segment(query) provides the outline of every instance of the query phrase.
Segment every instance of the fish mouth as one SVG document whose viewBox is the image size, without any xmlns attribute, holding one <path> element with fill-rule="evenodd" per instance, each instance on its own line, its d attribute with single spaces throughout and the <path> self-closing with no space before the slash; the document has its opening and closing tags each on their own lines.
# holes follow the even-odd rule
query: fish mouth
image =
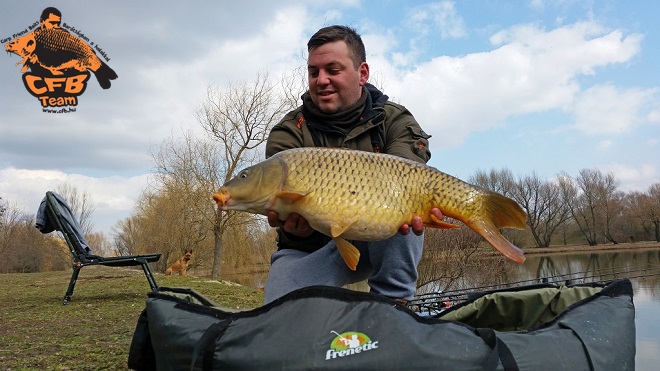
<svg viewBox="0 0 660 371">
<path fill-rule="evenodd" d="M 220 208 L 224 207 L 231 198 L 230 193 L 226 190 L 219 190 L 218 192 L 213 195 L 213 199 L 216 203 L 219 208 Z"/>
</svg>

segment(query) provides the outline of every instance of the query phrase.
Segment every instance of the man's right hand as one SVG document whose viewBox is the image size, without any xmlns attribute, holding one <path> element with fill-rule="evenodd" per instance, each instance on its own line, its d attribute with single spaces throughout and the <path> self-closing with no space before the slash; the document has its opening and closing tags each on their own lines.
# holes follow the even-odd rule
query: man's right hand
<svg viewBox="0 0 660 371">
<path fill-rule="evenodd" d="M 270 227 L 282 227 L 284 231 L 295 236 L 300 237 L 307 237 L 311 235 L 314 231 L 309 224 L 307 220 L 298 214 L 292 213 L 283 221 L 279 219 L 279 214 L 275 211 L 271 210 L 267 212 L 267 217 Z"/>
</svg>

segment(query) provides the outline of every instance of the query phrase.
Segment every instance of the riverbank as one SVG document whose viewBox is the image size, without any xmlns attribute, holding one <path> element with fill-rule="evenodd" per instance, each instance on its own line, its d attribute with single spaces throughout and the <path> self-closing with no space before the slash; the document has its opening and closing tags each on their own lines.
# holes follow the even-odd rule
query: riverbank
<svg viewBox="0 0 660 371">
<path fill-rule="evenodd" d="M 558 245 L 540 248 L 536 247 L 532 248 L 525 248 L 523 252 L 527 255 L 560 253 L 577 252 L 589 253 L 587 252 L 612 251 L 625 251 L 651 249 L 660 249 L 660 242 L 652 241 L 641 241 L 639 242 L 630 242 L 614 244 L 610 243 L 608 244 L 600 244 L 595 246 L 583 245 Z"/>
<path fill-rule="evenodd" d="M 543 254 L 557 254 L 574 253 L 578 252 L 583 253 L 611 252 L 618 251 L 649 250 L 660 249 L 660 242 L 652 241 L 641 241 L 639 242 L 630 242 L 614 244 L 611 243 L 592 246 L 582 244 L 556 245 L 548 247 L 531 247 L 523 248 L 523 252 L 527 256 Z M 501 254 L 488 245 L 484 243 L 482 255 L 487 256 L 501 256 Z"/>
</svg>

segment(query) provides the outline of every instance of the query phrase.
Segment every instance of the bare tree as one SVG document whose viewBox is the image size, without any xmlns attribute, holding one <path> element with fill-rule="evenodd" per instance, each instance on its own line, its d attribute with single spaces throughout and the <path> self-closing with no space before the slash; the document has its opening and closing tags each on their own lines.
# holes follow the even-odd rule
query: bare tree
<svg viewBox="0 0 660 371">
<path fill-rule="evenodd" d="M 601 180 L 598 187 L 598 193 L 602 210 L 603 224 L 603 228 L 602 232 L 606 240 L 614 244 L 618 244 L 621 237 L 620 231 L 623 200 L 624 194 L 618 190 L 618 183 L 611 172 L 604 176 Z"/>
<path fill-rule="evenodd" d="M 515 187 L 515 181 L 512 172 L 508 169 L 505 168 L 499 171 L 492 169 L 488 172 L 479 170 L 474 175 L 469 178 L 469 182 L 473 184 L 501 194 L 505 196 L 510 197 Z"/>
<path fill-rule="evenodd" d="M 5 211 L 6 213 L 6 202 L 4 201 L 2 201 L 2 197 L 0 197 L 0 224 L 2 221 L 2 216 L 3 218 Z M 1 223 L 0 226 L 2 225 Z"/>
<path fill-rule="evenodd" d="M 265 142 L 272 127 L 291 107 L 291 100 L 284 99 L 269 80 L 267 74 L 258 74 L 252 82 L 231 83 L 224 91 L 209 87 L 207 91 L 207 99 L 197 113 L 197 120 L 219 147 L 221 154 L 222 166 L 215 179 L 216 187 L 232 178 L 239 169 L 256 161 L 262 157 L 261 153 L 255 150 Z M 220 276 L 223 248 L 223 236 L 231 217 L 232 213 L 226 213 L 216 210 L 213 230 L 214 240 L 214 260 L 212 272 L 212 277 L 216 278 Z"/>
<path fill-rule="evenodd" d="M 210 236 L 209 225 L 205 224 L 203 210 L 198 209 L 202 203 L 202 199 L 206 201 L 206 214 L 213 213 L 212 203 L 209 198 L 209 192 L 195 191 L 186 192 L 186 188 L 173 181 L 161 185 L 157 192 L 144 192 L 139 198 L 133 215 L 121 221 L 113 228 L 114 240 L 113 250 L 119 255 L 144 253 L 156 250 L 164 255 L 156 266 L 158 270 L 164 270 L 170 260 L 178 259 L 186 250 L 191 249 L 196 251 L 201 248 L 205 239 Z"/>
<path fill-rule="evenodd" d="M 647 213 L 649 221 L 651 222 L 654 227 L 654 234 L 656 242 L 660 242 L 660 183 L 655 183 L 649 187 L 648 193 L 648 209 Z"/>
<path fill-rule="evenodd" d="M 283 103 L 291 110 L 295 109 L 301 102 L 301 97 L 308 89 L 307 70 L 305 66 L 301 66 L 289 72 L 285 72 L 282 76 L 281 81 L 280 80 L 283 93 Z"/>
<path fill-rule="evenodd" d="M 651 185 L 646 192 L 632 192 L 625 196 L 632 210 L 631 214 L 635 217 L 638 223 L 644 231 L 648 231 L 648 233 L 655 241 L 660 242 L 660 183 L 656 183 Z"/>
<path fill-rule="evenodd" d="M 0 197 L 0 256 L 7 256 L 11 253 L 9 248 L 12 237 L 13 230 L 13 226 L 19 222 L 21 218 L 21 212 L 16 206 L 10 205 L 7 201 L 3 201 Z"/>
<path fill-rule="evenodd" d="M 560 187 L 562 191 L 562 199 L 564 203 L 568 207 L 572 218 L 578 226 L 581 233 L 585 238 L 590 246 L 597 245 L 596 231 L 595 204 L 593 193 L 588 189 L 585 195 L 585 190 L 581 189 L 577 181 L 566 173 L 561 173 L 558 177 Z"/>
<path fill-rule="evenodd" d="M 66 200 L 72 212 L 74 217 L 79 223 L 82 229 L 82 234 L 87 235 L 93 233 L 94 226 L 91 217 L 96 207 L 91 199 L 91 195 L 86 191 L 82 191 L 70 183 L 62 183 L 56 188 L 56 192 Z"/>
<path fill-rule="evenodd" d="M 532 175 L 523 177 L 514 183 L 513 197 L 523 208 L 527 214 L 527 224 L 534 239 L 538 247 L 548 247 L 556 230 L 566 221 L 569 215 L 568 210 L 561 199 L 561 191 L 558 185 L 550 182 L 541 180 L 534 172 Z"/>
<path fill-rule="evenodd" d="M 143 232 L 139 225 L 140 216 L 133 215 L 129 217 L 119 221 L 112 227 L 113 238 L 112 251 L 116 256 L 129 255 L 138 255 L 139 253 L 136 248 L 139 244 L 140 236 Z"/>
<path fill-rule="evenodd" d="M 191 249 L 195 250 L 198 244 L 210 236 L 215 217 L 215 210 L 211 197 L 212 190 L 218 186 L 218 170 L 223 166 L 221 156 L 215 145 L 210 140 L 194 138 L 190 132 L 185 134 L 179 139 L 171 138 L 166 140 L 162 143 L 158 152 L 153 155 L 157 170 L 157 180 L 159 184 L 159 196 L 150 198 L 152 207 L 158 204 L 159 214 L 167 216 L 170 224 L 169 228 L 170 234 L 176 232 L 176 236 L 170 235 L 170 241 L 167 245 L 166 251 L 178 254 Z"/>
<path fill-rule="evenodd" d="M 564 173 L 559 175 L 559 183 L 562 190 L 563 201 L 569 209 L 572 217 L 590 246 L 596 246 L 599 241 L 598 236 L 602 235 L 606 241 L 617 243 L 612 232 L 612 227 L 620 216 L 622 194 L 617 189 L 617 183 L 612 173 L 604 174 L 596 169 L 584 169 L 579 172 L 579 176 L 574 179 Z"/>
<path fill-rule="evenodd" d="M 61 239 L 51 234 L 42 234 L 34 227 L 35 223 L 34 216 L 24 212 L 13 204 L 2 203 L 0 208 L 4 210 L 0 214 L 0 257 L 0 273 L 22 273 L 57 270 L 65 269 L 70 263 L 70 256 L 67 248 Z"/>
<path fill-rule="evenodd" d="M 623 214 L 622 218 L 624 222 L 622 226 L 623 232 L 629 241 L 633 242 L 650 239 L 652 234 L 650 231 L 651 224 L 647 218 L 645 210 L 647 203 L 648 196 L 645 192 L 633 191 L 626 194 L 625 195 L 622 200 L 622 208 Z"/>
<path fill-rule="evenodd" d="M 165 263 L 172 254 L 174 259 L 188 249 L 194 249 L 196 258 L 194 264 L 200 266 L 213 259 L 211 276 L 218 279 L 223 265 L 234 264 L 238 261 L 251 261 L 251 257 L 262 254 L 239 253 L 251 249 L 237 248 L 261 233 L 248 233 L 260 230 L 258 217 L 249 214 L 219 212 L 211 198 L 213 192 L 242 168 L 263 158 L 260 146 L 265 142 L 272 127 L 291 107 L 268 78 L 266 74 L 258 74 L 252 81 L 232 83 L 225 89 L 208 86 L 206 99 L 196 112 L 196 118 L 208 136 L 201 138 L 197 137 L 191 132 L 183 133 L 183 136 L 166 139 L 152 155 L 156 164 L 157 174 L 155 188 L 141 197 L 133 216 L 119 223 L 115 233 L 115 250 L 132 250 L 148 242 L 164 254 Z M 235 256 L 223 257 L 227 246 Z"/>
</svg>

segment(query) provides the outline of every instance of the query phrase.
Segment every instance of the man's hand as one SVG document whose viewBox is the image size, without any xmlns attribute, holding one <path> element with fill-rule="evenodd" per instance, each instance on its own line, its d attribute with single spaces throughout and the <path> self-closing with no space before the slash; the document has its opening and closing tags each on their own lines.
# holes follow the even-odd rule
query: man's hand
<svg viewBox="0 0 660 371">
<path fill-rule="evenodd" d="M 279 219 L 279 214 L 275 211 L 267 211 L 267 217 L 270 227 L 282 227 L 284 231 L 295 236 L 300 237 L 307 237 L 311 235 L 314 231 L 309 224 L 307 220 L 298 214 L 294 213 L 291 214 L 283 221 Z"/>
<path fill-rule="evenodd" d="M 412 228 L 413 233 L 419 236 L 423 234 L 424 228 L 423 222 L 420 216 L 414 215 L 410 224 L 403 224 L 399 229 L 399 233 L 403 235 L 407 235 Z M 441 211 L 437 208 L 432 208 L 431 212 L 437 219 L 442 220 L 444 216 Z"/>
</svg>

